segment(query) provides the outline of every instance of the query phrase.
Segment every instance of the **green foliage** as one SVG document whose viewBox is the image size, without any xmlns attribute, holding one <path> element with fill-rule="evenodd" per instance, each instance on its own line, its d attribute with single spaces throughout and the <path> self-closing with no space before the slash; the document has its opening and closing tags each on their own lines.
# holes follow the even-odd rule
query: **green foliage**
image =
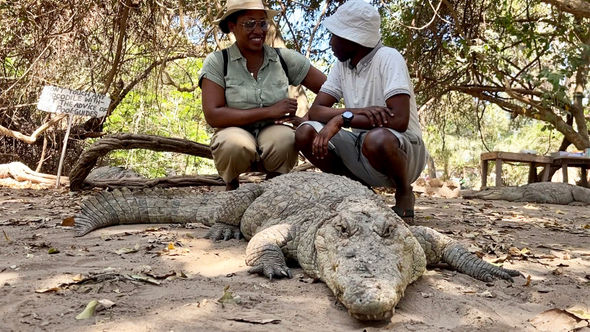
<svg viewBox="0 0 590 332">
<path fill-rule="evenodd" d="M 541 156 L 557 150 L 563 135 L 555 130 L 549 128 L 543 122 L 523 117 L 511 119 L 509 115 L 494 105 L 489 105 L 482 113 L 482 110 L 464 113 L 464 116 L 452 116 L 441 126 L 433 123 L 424 127 L 424 138 L 426 145 L 438 168 L 443 178 L 465 178 L 468 187 L 478 188 L 481 182 L 480 173 L 480 155 L 485 152 L 494 151 L 520 152 L 524 150 L 535 151 Z M 503 182 L 509 185 L 521 185 L 526 183 L 528 179 L 528 167 L 515 167 L 508 164 L 503 167 Z M 478 105 L 470 105 L 475 109 Z"/>
<path fill-rule="evenodd" d="M 116 133 L 120 132 L 157 135 L 167 137 L 182 138 L 209 145 L 210 129 L 204 120 L 201 103 L 201 91 L 197 88 L 191 92 L 181 92 L 173 86 L 159 84 L 158 79 L 154 77 L 128 94 L 107 120 L 105 131 L 109 133 Z M 148 177 L 159 177 L 174 174 L 216 173 L 211 160 L 182 154 L 135 149 L 114 151 L 109 156 L 109 164 L 121 165 L 135 170 Z M 175 78 L 184 77 L 189 79 L 198 77 L 198 71 L 202 65 L 202 59 L 186 59 L 179 62 L 177 67 L 171 67 L 170 76 Z M 184 88 L 192 86 L 192 81 L 181 85 Z"/>
<path fill-rule="evenodd" d="M 581 90 L 583 97 L 590 94 L 588 79 L 590 28 L 590 19 L 557 10 L 545 2 L 530 0 L 506 0 L 444 1 L 437 8 L 432 2 L 423 0 L 393 0 L 384 9 L 383 33 L 385 44 L 398 48 L 407 59 L 410 72 L 415 75 L 415 85 L 419 105 L 432 99 L 454 103 L 444 108 L 451 112 L 463 112 L 462 101 L 456 98 L 444 98 L 450 91 L 460 92 L 487 104 L 495 104 L 501 109 L 512 114 L 542 121 L 558 130 L 579 149 L 590 145 L 586 129 L 589 122 L 580 123 L 588 113 L 588 98 L 582 99 L 581 108 L 574 107 L 574 89 Z M 566 118 L 578 111 L 574 125 L 568 124 Z M 438 102 L 429 107 L 441 107 Z M 440 119 L 430 119 L 440 124 Z"/>
</svg>

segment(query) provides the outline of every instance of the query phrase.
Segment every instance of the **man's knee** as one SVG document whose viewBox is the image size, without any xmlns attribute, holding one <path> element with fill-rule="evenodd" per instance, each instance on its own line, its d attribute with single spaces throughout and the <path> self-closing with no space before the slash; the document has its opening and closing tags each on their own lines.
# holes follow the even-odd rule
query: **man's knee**
<svg viewBox="0 0 590 332">
<path fill-rule="evenodd" d="M 315 130 L 311 125 L 307 124 L 303 124 L 296 129 L 295 136 L 295 144 L 298 150 L 301 150 L 312 145 L 313 140 L 317 134 Z"/>
<path fill-rule="evenodd" d="M 400 148 L 400 143 L 398 138 L 386 128 L 376 128 L 371 130 L 367 133 L 363 142 L 362 150 L 364 155 L 368 157 L 372 155 L 378 156 L 382 156 L 383 154 L 390 153 L 394 152 Z"/>
</svg>

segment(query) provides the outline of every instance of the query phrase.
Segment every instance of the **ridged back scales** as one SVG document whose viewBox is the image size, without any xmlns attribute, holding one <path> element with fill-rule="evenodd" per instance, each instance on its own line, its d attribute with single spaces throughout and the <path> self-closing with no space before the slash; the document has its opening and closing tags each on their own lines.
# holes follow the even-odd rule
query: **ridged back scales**
<svg viewBox="0 0 590 332">
<path fill-rule="evenodd" d="M 237 226 L 241 224 L 241 228 L 246 238 L 250 238 L 262 224 L 270 220 L 279 220 L 312 209 L 328 210 L 332 209 L 347 196 L 365 197 L 376 196 L 371 190 L 357 182 L 341 176 L 323 173 L 307 172 L 295 172 L 280 176 L 260 184 L 244 184 L 236 191 L 198 193 L 189 190 L 176 188 L 133 190 L 125 189 L 110 191 L 104 191 L 90 197 L 82 203 L 82 210 L 76 217 L 77 236 L 81 236 L 95 229 L 111 225 L 146 223 L 185 223 L 198 222 L 208 225 L 221 222 Z"/>
</svg>

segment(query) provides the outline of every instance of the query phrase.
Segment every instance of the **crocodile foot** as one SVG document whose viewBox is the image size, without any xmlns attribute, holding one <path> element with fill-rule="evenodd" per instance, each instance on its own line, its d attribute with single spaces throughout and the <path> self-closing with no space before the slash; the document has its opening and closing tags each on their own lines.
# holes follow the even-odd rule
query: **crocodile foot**
<svg viewBox="0 0 590 332">
<path fill-rule="evenodd" d="M 222 223 L 216 223 L 211 226 L 205 237 L 206 238 L 216 241 L 221 240 L 229 240 L 233 238 L 237 239 L 241 239 L 241 233 L 239 227 L 226 224 Z"/>
<path fill-rule="evenodd" d="M 260 258 L 253 262 L 247 263 L 252 266 L 248 271 L 250 273 L 254 273 L 262 275 L 269 278 L 272 281 L 273 277 L 280 278 L 293 278 L 290 270 L 287 266 L 283 255 L 280 250 L 268 250 L 268 247 Z"/>
</svg>

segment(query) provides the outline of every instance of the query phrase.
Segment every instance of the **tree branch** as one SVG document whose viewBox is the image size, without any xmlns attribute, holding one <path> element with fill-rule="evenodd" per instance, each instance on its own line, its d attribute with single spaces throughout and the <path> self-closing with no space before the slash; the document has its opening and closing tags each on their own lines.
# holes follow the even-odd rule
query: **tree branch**
<svg viewBox="0 0 590 332">
<path fill-rule="evenodd" d="M 17 131 L 11 130 L 0 125 L 0 134 L 18 139 L 28 144 L 34 144 L 40 135 L 49 128 L 57 123 L 67 116 L 67 114 L 62 114 L 58 116 L 47 122 L 34 131 L 29 137 Z"/>
<path fill-rule="evenodd" d="M 559 9 L 559 10 L 567 12 L 581 17 L 590 18 L 590 1 L 584 0 L 541 0 L 541 2 L 549 4 Z"/>
<path fill-rule="evenodd" d="M 119 18 L 119 34 L 116 48 L 115 53 L 115 57 L 112 66 L 105 79 L 104 88 L 102 94 L 106 94 L 108 91 L 113 81 L 118 69 L 121 58 L 123 44 L 126 34 L 126 30 L 128 15 L 129 17 L 130 5 L 122 3 L 122 10 L 121 14 Z M 111 110 L 107 111 L 107 116 L 109 115 Z"/>
</svg>

